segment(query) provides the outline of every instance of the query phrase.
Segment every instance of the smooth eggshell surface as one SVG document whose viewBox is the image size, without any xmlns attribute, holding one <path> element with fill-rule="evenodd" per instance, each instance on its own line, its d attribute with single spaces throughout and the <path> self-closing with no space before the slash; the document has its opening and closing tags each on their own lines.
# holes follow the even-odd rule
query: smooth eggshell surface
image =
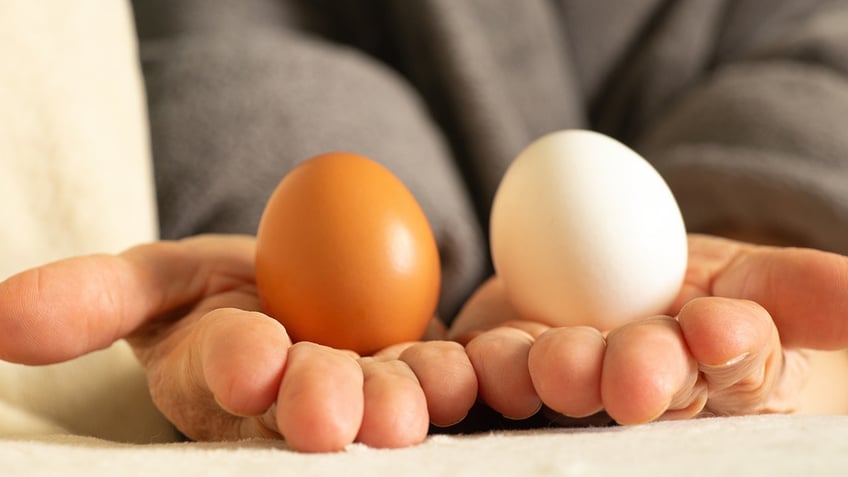
<svg viewBox="0 0 848 477">
<path fill-rule="evenodd" d="M 635 152 L 613 139 L 598 133 L 582 130 L 566 130 L 544 136 L 522 151 L 505 173 L 494 199 L 490 224 L 491 249 L 496 272 L 504 282 L 510 300 L 523 316 L 555 326 L 587 325 L 607 331 L 631 320 L 665 313 L 678 293 L 685 273 L 687 260 L 687 238 L 682 216 L 670 189 L 653 167 Z"/>
<path fill-rule="evenodd" d="M 369 159 L 350 153 L 328 153 L 309 160 L 296 167 L 281 181 L 266 205 L 257 233 L 256 280 L 264 311 L 281 322 L 295 341 L 307 340 L 368 355 L 391 344 L 420 339 L 434 313 L 440 289 L 440 264 L 436 243 L 427 219 L 414 197 L 388 169 Z"/>
</svg>

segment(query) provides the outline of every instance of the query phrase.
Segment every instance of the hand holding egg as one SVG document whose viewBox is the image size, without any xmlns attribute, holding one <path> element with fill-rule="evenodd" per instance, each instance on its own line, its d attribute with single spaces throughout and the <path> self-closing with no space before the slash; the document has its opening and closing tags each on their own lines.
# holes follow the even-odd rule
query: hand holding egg
<svg viewBox="0 0 848 477">
<path fill-rule="evenodd" d="M 266 313 L 282 322 L 293 339 L 310 341 L 367 355 L 392 344 L 420 339 L 434 314 L 440 287 L 440 263 L 435 240 L 426 217 L 413 196 L 391 172 L 377 163 L 361 156 L 348 153 L 328 153 L 299 164 L 282 180 L 267 203 L 257 234 L 256 278 L 259 295 Z"/>
<path fill-rule="evenodd" d="M 522 316 L 553 326 L 589 325 L 602 330 L 609 330 L 629 321 L 665 312 L 679 291 L 687 265 L 687 239 L 683 220 L 673 195 L 663 180 L 647 161 L 622 144 L 602 134 L 580 130 L 566 130 L 547 135 L 527 147 L 508 168 L 496 194 L 491 213 L 490 231 L 492 255 L 496 271 L 504 282 L 509 299 Z"/>
</svg>

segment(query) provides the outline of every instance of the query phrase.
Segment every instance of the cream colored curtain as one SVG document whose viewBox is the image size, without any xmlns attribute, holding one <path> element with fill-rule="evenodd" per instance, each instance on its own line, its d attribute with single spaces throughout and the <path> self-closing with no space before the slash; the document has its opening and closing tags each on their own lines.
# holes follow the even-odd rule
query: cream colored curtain
<svg viewBox="0 0 848 477">
<path fill-rule="evenodd" d="M 142 79 L 137 56 L 135 35 L 129 2 L 110 0 L 5 0 L 0 3 L 0 207 L 0 280 L 20 270 L 64 257 L 95 252 L 114 252 L 157 237 L 154 195 Z M 172 439 L 174 434 L 149 401 L 143 374 L 127 345 L 121 341 L 109 349 L 69 363 L 44 367 L 27 367 L 0 362 L 0 434 L 65 433 L 90 435 L 114 440 L 144 442 Z"/>
</svg>

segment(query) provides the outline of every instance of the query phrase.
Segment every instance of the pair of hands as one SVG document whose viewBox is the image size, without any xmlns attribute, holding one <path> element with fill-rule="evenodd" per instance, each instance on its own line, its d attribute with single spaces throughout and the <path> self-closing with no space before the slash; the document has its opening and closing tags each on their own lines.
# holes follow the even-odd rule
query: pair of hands
<svg viewBox="0 0 848 477">
<path fill-rule="evenodd" d="M 100 255 L 74 258 L 26 271 L 0 284 L 0 359 L 27 364 L 45 364 L 68 360 L 127 338 L 145 368 L 155 403 L 186 436 L 200 440 L 283 436 L 294 449 L 331 452 L 355 441 L 382 448 L 413 445 L 425 439 L 430 423 L 445 426 L 461 421 L 478 398 L 504 416 L 519 419 L 535 414 L 543 404 L 565 416 L 582 417 L 604 410 L 620 424 L 636 424 L 663 418 L 684 418 L 704 414 L 740 414 L 795 411 L 808 370 L 810 350 L 848 348 L 848 258 L 819 251 L 758 246 L 707 236 L 691 236 L 689 262 L 685 283 L 669 314 L 628 324 L 604 334 L 587 327 L 552 328 L 522 319 L 507 304 L 500 281 L 492 277 L 471 297 L 443 339 L 395 345 L 367 358 L 307 342 L 292 344 L 282 325 L 261 313 L 253 276 L 254 239 L 246 236 L 201 236 L 177 242 L 159 242 L 136 247 L 116 256 Z"/>
</svg>

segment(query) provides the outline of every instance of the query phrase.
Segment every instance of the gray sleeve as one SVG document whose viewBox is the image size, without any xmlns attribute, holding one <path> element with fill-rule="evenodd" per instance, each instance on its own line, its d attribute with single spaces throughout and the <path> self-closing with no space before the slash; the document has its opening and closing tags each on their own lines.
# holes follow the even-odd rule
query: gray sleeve
<svg viewBox="0 0 848 477">
<path fill-rule="evenodd" d="M 164 239 L 210 232 L 254 234 L 265 201 L 282 176 L 298 162 L 327 151 L 346 150 L 362 154 L 385 164 L 405 183 L 420 202 L 433 227 L 442 254 L 443 290 L 439 313 L 449 318 L 482 277 L 487 265 L 483 235 L 445 141 L 412 88 L 392 70 L 353 49 L 321 39 L 313 30 L 320 29 L 321 18 L 295 6 L 298 2 L 244 1 L 233 12 L 233 2 L 219 0 L 156 2 L 148 0 L 135 5 L 149 106 L 161 229 Z"/>
<path fill-rule="evenodd" d="M 848 254 L 848 130 L 845 126 L 848 115 L 848 2 L 779 2 L 746 0 L 728 3 L 709 71 L 650 120 L 636 142 L 638 149 L 655 164 L 671 186 L 681 206 L 690 232 L 743 227 L 779 233 L 798 243 Z"/>
</svg>

